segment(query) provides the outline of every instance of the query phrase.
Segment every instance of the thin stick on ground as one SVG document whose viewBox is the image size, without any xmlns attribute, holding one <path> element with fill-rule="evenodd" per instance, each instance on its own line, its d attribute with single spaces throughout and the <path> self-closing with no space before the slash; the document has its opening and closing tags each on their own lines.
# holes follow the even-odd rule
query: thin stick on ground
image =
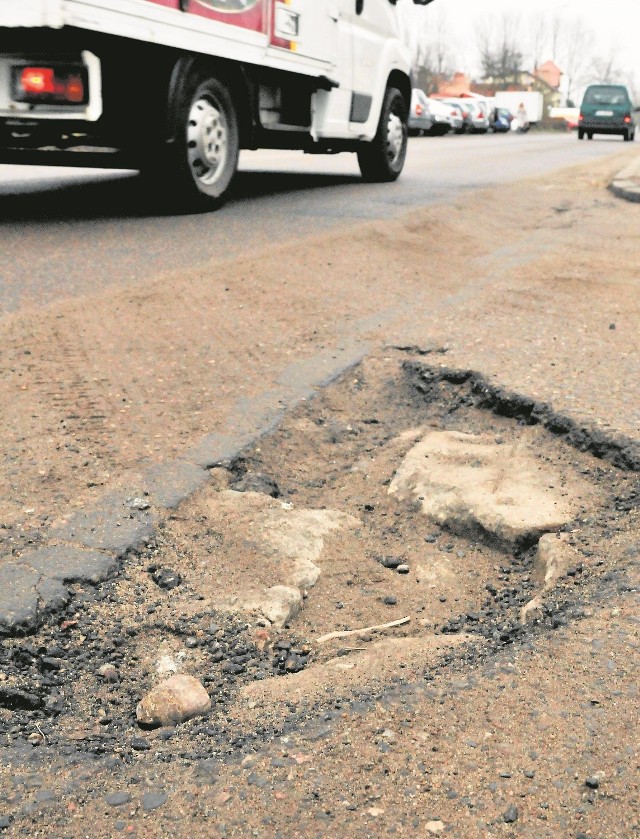
<svg viewBox="0 0 640 839">
<path fill-rule="evenodd" d="M 327 634 L 316 639 L 316 644 L 321 644 L 334 639 L 346 637 L 354 635 L 359 635 L 366 634 L 372 631 L 377 631 L 389 629 L 404 625 L 410 622 L 410 617 L 406 617 L 388 623 L 351 630 L 335 631 Z"/>
</svg>

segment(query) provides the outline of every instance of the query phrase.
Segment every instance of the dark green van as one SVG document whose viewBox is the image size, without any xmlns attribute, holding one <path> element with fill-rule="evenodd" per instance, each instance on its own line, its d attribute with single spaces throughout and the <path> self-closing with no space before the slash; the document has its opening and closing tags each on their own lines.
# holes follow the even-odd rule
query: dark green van
<svg viewBox="0 0 640 839">
<path fill-rule="evenodd" d="M 633 118 L 633 107 L 626 87 L 619 85 L 591 85 L 586 89 L 580 110 L 578 129 L 578 139 L 582 140 L 585 134 L 590 141 L 594 134 L 619 134 L 623 136 L 625 141 L 633 141 L 635 133 L 635 124 Z"/>
</svg>

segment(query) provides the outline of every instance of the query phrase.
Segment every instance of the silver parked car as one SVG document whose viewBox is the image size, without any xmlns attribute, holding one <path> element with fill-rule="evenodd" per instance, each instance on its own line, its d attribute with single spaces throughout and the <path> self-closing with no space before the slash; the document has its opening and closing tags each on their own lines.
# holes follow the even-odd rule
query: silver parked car
<svg viewBox="0 0 640 839">
<path fill-rule="evenodd" d="M 458 112 L 458 118 L 460 122 L 460 126 L 454 130 L 458 133 L 467 133 L 472 131 L 473 126 L 471 113 L 466 104 L 466 100 L 448 99 L 443 99 L 442 102 Z"/>
<path fill-rule="evenodd" d="M 408 122 L 409 135 L 418 136 L 431 130 L 433 123 L 426 94 L 420 89 L 414 88 L 412 92 L 411 104 Z"/>
<path fill-rule="evenodd" d="M 472 125 L 471 129 L 473 133 L 485 133 L 489 131 L 491 124 L 491 112 L 488 104 L 485 100 L 472 98 L 464 100 L 471 113 Z"/>
</svg>

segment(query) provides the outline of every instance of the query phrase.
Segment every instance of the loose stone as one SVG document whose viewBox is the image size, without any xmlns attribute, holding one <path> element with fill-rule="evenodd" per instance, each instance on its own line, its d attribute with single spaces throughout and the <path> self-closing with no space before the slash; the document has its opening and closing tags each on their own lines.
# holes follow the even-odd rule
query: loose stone
<svg viewBox="0 0 640 839">
<path fill-rule="evenodd" d="M 142 798 L 142 809 L 147 812 L 158 808 L 166 803 L 168 796 L 164 793 L 160 791 L 151 791 L 144 794 Z"/>
<path fill-rule="evenodd" d="M 383 567 L 391 569 L 397 569 L 401 565 L 401 561 L 398 557 L 390 556 L 383 556 L 380 561 Z"/>
<path fill-rule="evenodd" d="M 118 681 L 118 673 L 117 668 L 112 664 L 108 663 L 101 666 L 97 671 L 99 676 L 103 679 L 108 682 L 114 683 Z"/>
<path fill-rule="evenodd" d="M 125 791 L 120 791 L 112 793 L 105 795 L 105 802 L 110 806 L 118 807 L 131 802 L 131 797 L 129 793 Z"/>
<path fill-rule="evenodd" d="M 517 821 L 519 813 L 518 814 L 518 809 L 515 805 L 511 805 L 505 812 L 503 815 L 503 821 L 506 823 L 513 823 Z"/>
<path fill-rule="evenodd" d="M 199 714 L 203 714 L 209 711 L 211 707 L 211 701 L 207 692 L 201 683 L 193 677 L 185 674 L 175 674 L 152 689 L 139 703 L 136 710 L 136 716 L 139 723 L 147 726 L 175 725 Z"/>
</svg>

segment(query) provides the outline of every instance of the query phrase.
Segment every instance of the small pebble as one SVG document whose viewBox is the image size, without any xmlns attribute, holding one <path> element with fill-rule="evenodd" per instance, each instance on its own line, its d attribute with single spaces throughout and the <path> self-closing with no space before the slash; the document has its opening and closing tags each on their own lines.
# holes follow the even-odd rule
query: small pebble
<svg viewBox="0 0 640 839">
<path fill-rule="evenodd" d="M 101 666 L 97 671 L 99 676 L 103 679 L 108 682 L 114 683 L 118 681 L 118 673 L 117 668 L 112 664 L 108 663 Z"/>
<path fill-rule="evenodd" d="M 131 749 L 138 751 L 146 751 L 150 749 L 150 746 L 146 739 L 141 737 L 134 737 L 131 742 Z"/>
<path fill-rule="evenodd" d="M 518 809 L 515 805 L 511 805 L 505 812 L 503 815 L 503 821 L 506 823 L 513 823 L 517 821 L 519 813 L 518 814 Z"/>
<path fill-rule="evenodd" d="M 165 793 L 158 791 L 151 791 L 146 793 L 142 797 L 142 809 L 146 812 L 159 808 L 166 803 L 168 797 Z"/>
<path fill-rule="evenodd" d="M 397 598 L 394 596 L 389 595 L 384 597 L 383 602 L 385 605 L 394 606 L 392 605 L 397 605 Z"/>
<path fill-rule="evenodd" d="M 114 806 L 115 807 L 130 803 L 131 801 L 131 796 L 128 792 L 124 791 L 118 791 L 106 795 L 105 798 L 106 803 L 110 806 Z"/>
</svg>

